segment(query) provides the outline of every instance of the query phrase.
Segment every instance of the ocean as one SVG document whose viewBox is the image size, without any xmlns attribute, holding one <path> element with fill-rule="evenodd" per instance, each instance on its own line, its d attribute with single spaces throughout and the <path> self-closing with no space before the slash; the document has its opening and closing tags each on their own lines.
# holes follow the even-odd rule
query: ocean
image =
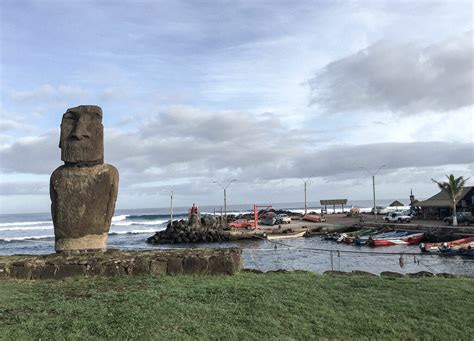
<svg viewBox="0 0 474 341">
<path fill-rule="evenodd" d="M 145 240 L 157 231 L 165 229 L 170 217 L 168 208 L 152 208 L 150 209 L 126 209 L 116 210 L 109 233 L 108 247 L 113 249 L 132 250 L 164 248 L 228 247 L 233 246 L 241 247 L 243 251 L 244 267 L 265 271 L 282 269 L 291 270 L 304 270 L 316 272 L 323 272 L 327 270 L 337 270 L 346 271 L 359 270 L 377 273 L 384 271 L 396 271 L 404 273 L 421 271 L 444 272 L 463 275 L 474 276 L 474 260 L 457 257 L 446 258 L 435 255 L 422 255 L 417 246 L 395 246 L 373 249 L 366 247 L 362 248 L 325 241 L 318 237 L 290 240 L 278 245 L 266 240 L 250 240 L 227 243 L 155 245 L 146 244 Z M 0 214 L 0 255 L 27 254 L 43 254 L 54 253 L 54 231 L 50 213 L 14 214 Z M 303 212 L 304 203 L 280 203 L 272 205 L 272 208 Z M 228 205 L 228 214 L 236 214 L 252 212 L 252 205 Z M 359 207 L 363 211 L 371 211 L 371 200 L 349 202 L 346 208 Z M 222 206 L 200 206 L 201 214 L 220 214 Z M 188 208 L 176 207 L 173 213 L 173 220 L 187 217 Z M 310 202 L 308 210 L 320 212 L 321 207 Z M 386 206 L 394 200 L 378 200 L 377 205 Z M 416 253 L 407 257 L 401 253 Z M 354 249 L 365 252 L 353 254 Z M 336 207 L 336 212 L 341 212 L 341 207 Z M 378 254 L 387 251 L 386 255 Z M 335 251 L 319 251 L 323 249 Z M 332 213 L 332 207 L 327 210 Z"/>
</svg>

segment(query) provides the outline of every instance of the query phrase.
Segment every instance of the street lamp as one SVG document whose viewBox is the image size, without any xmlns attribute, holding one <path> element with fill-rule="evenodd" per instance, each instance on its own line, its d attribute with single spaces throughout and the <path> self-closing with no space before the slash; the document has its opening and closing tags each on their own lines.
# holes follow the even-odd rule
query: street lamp
<svg viewBox="0 0 474 341">
<path fill-rule="evenodd" d="M 171 229 L 173 226 L 173 194 L 174 194 L 172 190 L 170 193 L 170 219 Z"/>
<path fill-rule="evenodd" d="M 309 182 L 310 178 L 309 178 L 305 180 L 304 181 L 304 208 L 305 216 L 307 213 L 307 182 Z"/>
<path fill-rule="evenodd" d="M 375 176 L 382 168 L 386 167 L 386 165 L 382 165 L 374 172 L 372 172 L 366 168 L 364 167 L 359 167 L 365 170 L 372 176 L 373 188 L 373 206 L 375 218 L 376 222 L 377 220 L 377 212 L 376 205 L 375 186 Z"/>
<path fill-rule="evenodd" d="M 238 180 L 234 179 L 230 181 L 229 182 L 226 186 L 223 186 L 220 182 L 216 181 L 213 181 L 213 183 L 217 184 L 223 189 L 224 193 L 224 216 L 225 221 L 224 226 L 227 227 L 227 214 L 226 197 L 226 191 L 227 189 L 231 184 L 232 183 L 237 181 Z"/>
</svg>

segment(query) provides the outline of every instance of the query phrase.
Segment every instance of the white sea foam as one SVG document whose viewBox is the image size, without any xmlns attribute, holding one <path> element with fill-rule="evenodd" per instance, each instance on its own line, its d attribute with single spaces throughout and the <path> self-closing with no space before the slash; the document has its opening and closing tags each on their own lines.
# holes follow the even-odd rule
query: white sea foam
<svg viewBox="0 0 474 341">
<path fill-rule="evenodd" d="M 132 234 L 153 233 L 159 230 L 155 229 L 145 229 L 143 230 L 137 230 L 119 231 L 113 231 L 109 233 L 109 235 L 118 234 Z"/>
<path fill-rule="evenodd" d="M 125 220 L 130 216 L 128 215 L 120 215 L 112 217 L 112 222 L 116 222 Z"/>
<path fill-rule="evenodd" d="M 52 221 L 36 221 L 32 222 L 14 222 L 4 223 L 0 223 L 0 227 L 11 226 L 31 226 L 45 224 L 52 224 Z"/>
<path fill-rule="evenodd" d="M 52 229 L 53 227 L 52 223 L 51 225 L 39 226 L 24 226 L 20 227 L 18 226 L 2 227 L 1 226 L 0 231 L 19 231 L 38 230 L 45 230 Z"/>
<path fill-rule="evenodd" d="M 43 235 L 41 236 L 33 236 L 15 237 L 11 237 L 1 238 L 0 241 L 12 242 L 16 241 L 29 240 L 36 240 L 52 238 L 55 236 L 51 235 Z"/>
<path fill-rule="evenodd" d="M 150 220 L 146 221 L 122 221 L 114 222 L 113 221 L 112 226 L 135 226 L 144 225 L 142 226 L 151 225 L 159 225 L 167 222 L 169 220 Z"/>
</svg>

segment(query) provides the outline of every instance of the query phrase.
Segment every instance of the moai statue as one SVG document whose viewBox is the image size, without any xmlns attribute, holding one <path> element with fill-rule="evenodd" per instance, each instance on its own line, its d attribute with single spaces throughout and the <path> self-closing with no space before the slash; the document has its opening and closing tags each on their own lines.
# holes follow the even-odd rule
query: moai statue
<svg viewBox="0 0 474 341">
<path fill-rule="evenodd" d="M 51 176 L 50 185 L 51 208 L 55 234 L 55 252 L 67 252 L 100 250 L 106 251 L 108 233 L 115 207 L 117 197 L 119 176 L 116 167 L 103 163 L 104 153 L 102 111 L 101 107 L 90 105 L 82 105 L 77 107 L 68 109 L 62 118 L 59 148 L 61 149 L 61 159 L 65 164 L 56 169 Z"/>
</svg>

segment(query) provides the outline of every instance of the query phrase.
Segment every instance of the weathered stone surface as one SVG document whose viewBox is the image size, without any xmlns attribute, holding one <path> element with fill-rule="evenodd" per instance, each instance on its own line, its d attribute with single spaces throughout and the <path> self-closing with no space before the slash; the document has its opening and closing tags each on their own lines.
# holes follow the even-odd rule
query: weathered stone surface
<svg viewBox="0 0 474 341">
<path fill-rule="evenodd" d="M 249 268 L 246 268 L 241 270 L 243 272 L 253 273 L 262 274 L 263 272 L 263 271 L 256 269 Z"/>
<path fill-rule="evenodd" d="M 10 273 L 11 277 L 18 279 L 22 279 L 27 280 L 31 279 L 31 275 L 33 268 L 32 266 L 24 265 L 26 266 L 17 265 L 13 265 L 10 269 Z"/>
<path fill-rule="evenodd" d="M 56 169 L 51 176 L 50 185 L 51 209 L 56 239 L 55 246 L 56 252 L 74 252 L 84 250 L 105 250 L 111 221 L 114 212 L 118 189 L 118 172 L 115 167 L 103 164 L 103 138 L 102 111 L 100 107 L 90 105 L 71 108 L 63 115 L 59 147 L 61 148 L 61 158 L 66 164 Z"/>
<path fill-rule="evenodd" d="M 388 271 L 384 271 L 383 273 L 382 271 L 380 275 L 385 277 L 394 278 L 404 277 L 404 275 L 400 273 Z"/>
<path fill-rule="evenodd" d="M 70 277 L 81 276 L 85 275 L 86 271 L 86 266 L 82 265 L 74 264 L 64 264 L 66 265 L 58 266 L 56 273 L 55 272 L 54 278 L 58 278 L 58 279 Z"/>
<path fill-rule="evenodd" d="M 167 274 L 175 275 L 176 274 L 181 274 L 183 271 L 183 259 L 181 258 L 169 258 L 167 262 Z"/>
<path fill-rule="evenodd" d="M 209 259 L 208 272 L 210 274 L 230 274 L 234 272 L 236 270 L 234 270 L 237 266 L 233 261 L 231 257 L 227 258 L 220 257 L 216 256 L 214 256 Z"/>
<path fill-rule="evenodd" d="M 117 251 L 101 253 L 58 254 L 35 256 L 0 256 L 0 278 L 27 279 L 39 280 L 44 279 L 55 279 L 79 276 L 85 277 L 108 276 L 122 276 L 147 274 L 160 275 L 171 274 L 175 275 L 183 273 L 190 274 L 233 274 L 241 270 L 241 250 L 237 248 L 230 249 L 173 249 L 150 251 Z"/>
<path fill-rule="evenodd" d="M 369 272 L 359 270 L 355 270 L 351 272 L 353 273 L 352 274 L 360 276 L 365 276 L 370 277 L 375 276 L 377 275 Z"/>
<path fill-rule="evenodd" d="M 195 256 L 190 256 L 192 257 L 188 257 L 184 258 L 182 268 L 183 266 L 183 272 L 187 274 L 199 274 L 207 272 L 208 260 L 204 258 L 200 258 Z"/>
<path fill-rule="evenodd" d="M 420 272 L 406 274 L 410 277 L 433 277 L 434 275 L 433 273 L 426 271 L 418 271 Z"/>
<path fill-rule="evenodd" d="M 103 139 L 102 110 L 100 107 L 92 105 L 82 105 L 77 107 L 68 109 L 63 116 L 61 124 L 61 131 L 59 147 L 61 148 L 61 160 L 70 163 L 78 164 L 95 162 L 97 164 L 103 163 L 104 147 Z"/>
<path fill-rule="evenodd" d="M 42 280 L 51 279 L 55 278 L 55 274 L 58 268 L 54 265 L 44 265 L 46 266 L 35 267 L 32 272 L 31 279 L 40 279 Z"/>
<path fill-rule="evenodd" d="M 115 167 L 108 165 L 99 165 L 92 167 L 82 167 L 78 168 L 62 166 L 55 170 L 51 177 L 51 184 L 50 191 L 52 203 L 52 212 L 56 241 L 55 247 L 57 251 L 69 251 L 85 249 L 105 249 L 109 229 L 114 211 L 118 188 L 118 172 Z"/>
<path fill-rule="evenodd" d="M 150 272 L 150 266 L 151 260 L 147 258 L 141 258 L 141 257 L 136 259 L 132 262 L 130 262 L 131 264 L 132 269 L 131 274 L 134 275 L 140 275 L 145 274 Z"/>
<path fill-rule="evenodd" d="M 121 264 L 120 262 L 114 261 L 110 261 L 112 262 L 103 263 L 102 266 L 102 275 L 106 277 L 121 276 L 125 275 L 127 274 L 125 269 Z"/>
<path fill-rule="evenodd" d="M 323 275 L 336 276 L 349 276 L 352 274 L 348 272 L 338 271 L 337 271 L 330 270 L 328 271 L 323 272 Z"/>
<path fill-rule="evenodd" d="M 438 277 L 449 278 L 453 278 L 457 277 L 456 275 L 448 273 L 439 273 L 435 275 Z"/>
<path fill-rule="evenodd" d="M 150 263 L 150 273 L 156 275 L 166 275 L 167 271 L 167 261 L 165 260 L 152 259 Z"/>
</svg>

